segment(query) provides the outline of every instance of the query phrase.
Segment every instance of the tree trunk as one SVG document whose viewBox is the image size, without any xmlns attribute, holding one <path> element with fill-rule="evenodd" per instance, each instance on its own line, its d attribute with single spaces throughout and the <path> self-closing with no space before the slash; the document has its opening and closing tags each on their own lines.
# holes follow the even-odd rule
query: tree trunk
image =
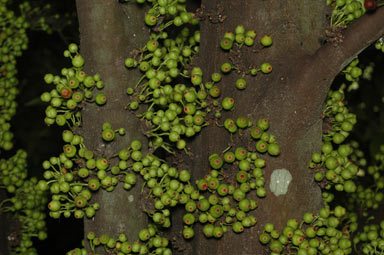
<svg viewBox="0 0 384 255">
<path fill-rule="evenodd" d="M 238 91 L 234 83 L 241 75 L 236 73 L 225 75 L 220 83 L 223 95 L 235 97 L 235 111 L 223 114 L 223 118 L 246 115 L 255 123 L 261 116 L 270 120 L 270 132 L 276 135 L 282 154 L 277 157 L 264 156 L 267 162 L 265 171 L 267 198 L 258 199 L 259 207 L 254 213 L 260 223 L 239 235 L 229 232 L 220 240 L 207 240 L 198 229 L 192 242 L 185 242 L 182 246 L 187 248 L 178 254 L 264 254 L 265 248 L 258 242 L 258 236 L 266 222 L 273 222 L 279 230 L 289 218 L 300 219 L 306 211 L 318 212 L 322 205 L 321 192 L 308 168 L 312 152 L 320 151 L 322 130 L 321 110 L 326 94 L 335 76 L 357 54 L 384 33 L 384 9 L 360 19 L 348 29 L 344 36 L 344 42 L 338 45 L 322 45 L 325 39 L 324 32 L 328 23 L 326 19 L 327 10 L 324 2 L 316 0 L 288 0 L 250 1 L 202 0 L 202 7 L 201 38 L 199 58 L 195 62 L 203 69 L 206 81 L 211 73 L 219 71 L 222 63 L 229 62 L 229 55 L 240 70 L 246 70 L 252 65 L 259 67 L 264 61 L 272 64 L 273 72 L 266 75 L 259 74 L 255 77 L 245 76 L 248 85 L 245 91 Z M 98 152 L 99 156 L 108 157 L 130 143 L 134 139 L 144 140 L 137 127 L 139 122 L 134 115 L 123 108 L 126 103 L 125 90 L 127 86 L 135 84 L 140 75 L 135 71 L 127 71 L 124 67 L 124 59 L 132 49 L 143 46 L 148 38 L 148 31 L 143 24 L 143 11 L 134 3 L 123 5 L 114 0 L 77 0 L 81 42 L 81 52 L 85 59 L 87 74 L 100 73 L 106 85 L 105 92 L 109 99 L 107 105 L 100 108 L 88 104 L 83 112 L 84 122 L 81 132 L 85 137 L 85 143 L 87 147 Z M 112 193 L 101 191 L 93 198 L 102 206 L 93 220 L 85 220 L 85 232 L 93 231 L 98 234 L 107 233 L 115 237 L 122 232 L 129 234 L 130 240 L 136 240 L 138 231 L 146 225 L 146 217 L 140 208 L 140 184 L 133 191 L 127 192 L 120 187 Z M 195 179 L 203 177 L 209 172 L 208 156 L 213 153 L 221 153 L 230 143 L 229 133 L 213 124 L 203 130 L 190 145 L 194 156 L 185 160 L 183 166 L 192 172 Z M 238 52 L 226 53 L 220 49 L 219 42 L 225 32 L 232 31 L 240 24 L 257 31 L 257 42 L 265 33 L 273 37 L 273 46 L 263 49 L 258 45 L 254 51 L 244 45 Z M 287 194 L 276 197 L 269 190 L 270 176 L 273 169 L 284 168 L 290 171 L 292 178 Z M 124 137 L 118 137 L 117 142 L 105 145 L 100 138 L 103 121 L 111 122 L 113 128 L 125 127 L 128 134 Z M 233 145 L 254 148 L 255 144 L 235 135 Z M 181 219 L 173 221 L 173 234 L 180 235 Z M 358 40 L 360 32 L 363 36 Z"/>
<path fill-rule="evenodd" d="M 264 62 L 270 62 L 273 67 L 272 73 L 266 75 L 258 74 L 257 77 L 246 76 L 247 88 L 243 91 L 236 90 L 235 83 L 242 75 L 233 73 L 224 76 L 219 85 L 222 89 L 222 96 L 232 96 L 235 100 L 235 111 L 223 114 L 222 119 L 230 118 L 235 119 L 240 116 L 248 116 L 255 124 L 260 117 L 268 118 L 270 122 L 270 132 L 276 136 L 281 149 L 281 155 L 277 157 L 263 156 L 267 163 L 265 170 L 266 188 L 269 192 L 269 180 L 273 170 L 284 168 L 290 171 L 293 178 L 286 195 L 276 196 L 268 192 L 265 199 L 257 199 L 259 206 L 253 214 L 257 217 L 259 222 L 256 226 L 238 235 L 230 233 L 223 236 L 223 240 L 218 241 L 208 240 L 200 234 L 196 235 L 190 254 L 261 254 L 264 249 L 257 239 L 266 222 L 272 222 L 279 230 L 289 218 L 299 218 L 307 211 L 315 212 L 322 207 L 321 193 L 307 167 L 313 152 L 320 151 L 322 128 L 320 116 L 322 104 L 318 104 L 308 117 L 310 123 L 302 121 L 301 108 L 306 107 L 304 99 L 300 98 L 294 91 L 296 70 L 302 69 L 301 59 L 316 52 L 321 46 L 322 36 L 326 26 L 324 2 L 315 1 L 246 1 L 242 3 L 231 1 L 210 1 L 203 1 L 204 12 L 218 14 L 218 10 L 223 9 L 222 14 L 225 18 L 224 22 L 214 23 L 208 18 L 202 23 L 199 63 L 207 76 L 220 70 L 221 63 L 230 62 L 229 57 L 244 71 L 252 65 L 258 67 Z M 219 153 L 228 146 L 230 141 L 228 131 L 212 125 L 205 129 L 195 142 L 193 146 L 198 163 L 193 166 L 193 175 L 201 178 L 210 170 L 207 160 L 210 153 Z M 270 34 L 273 39 L 273 46 L 263 49 L 259 45 L 254 51 L 244 45 L 238 52 L 231 54 L 223 52 L 218 45 L 225 32 L 235 30 L 236 25 L 243 25 L 246 30 L 253 29 L 257 32 L 256 43 L 264 34 Z M 249 134 L 243 134 L 245 138 L 237 137 L 234 142 L 234 147 L 241 146 L 255 148 L 255 142 L 248 142 Z M 208 150 L 199 150 L 199 148 L 208 148 Z M 324 92 L 320 97 L 324 100 Z"/>
<path fill-rule="evenodd" d="M 135 84 L 140 77 L 138 71 L 127 71 L 124 65 L 124 61 L 129 52 L 145 43 L 148 35 L 148 30 L 143 23 L 143 10 L 134 3 L 122 5 L 115 0 L 77 0 L 77 6 L 80 29 L 80 43 L 81 53 L 85 60 L 85 70 L 88 75 L 99 73 L 105 84 L 103 91 L 108 97 L 108 102 L 103 108 L 90 103 L 83 109 L 83 125 L 80 131 L 84 137 L 87 148 L 95 151 L 95 156 L 109 158 L 124 148 L 128 148 L 133 139 L 142 140 L 143 148 L 147 147 L 146 140 L 138 128 L 139 122 L 134 114 L 123 107 L 127 104 L 126 88 Z M 99 202 L 100 209 L 92 220 L 85 220 L 85 233 L 92 231 L 99 235 L 106 233 L 113 237 L 117 237 L 118 233 L 125 233 L 130 240 L 137 240 L 139 230 L 147 225 L 147 218 L 141 209 L 142 198 L 140 190 L 143 182 L 138 182 L 130 192 L 125 191 L 120 183 L 112 193 L 101 189 L 93 198 L 93 202 Z M 110 122 L 113 129 L 126 128 L 126 136 L 117 136 L 113 143 L 107 144 L 101 139 L 102 126 L 103 122 Z M 112 164 L 117 162 L 111 161 Z"/>
</svg>

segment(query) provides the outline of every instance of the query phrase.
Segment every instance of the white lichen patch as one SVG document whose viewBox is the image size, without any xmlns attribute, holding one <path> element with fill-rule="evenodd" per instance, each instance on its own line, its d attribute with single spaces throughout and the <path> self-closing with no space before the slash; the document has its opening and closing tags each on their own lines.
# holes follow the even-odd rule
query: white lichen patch
<svg viewBox="0 0 384 255">
<path fill-rule="evenodd" d="M 128 201 L 131 202 L 135 201 L 134 200 L 134 196 L 133 195 L 129 195 L 128 197 Z"/>
<path fill-rule="evenodd" d="M 292 180 L 292 176 L 288 170 L 283 168 L 284 169 L 275 169 L 272 173 L 270 179 L 270 186 L 269 184 L 270 189 L 275 196 L 284 195 L 288 192 L 288 187 L 290 183 Z"/>
</svg>

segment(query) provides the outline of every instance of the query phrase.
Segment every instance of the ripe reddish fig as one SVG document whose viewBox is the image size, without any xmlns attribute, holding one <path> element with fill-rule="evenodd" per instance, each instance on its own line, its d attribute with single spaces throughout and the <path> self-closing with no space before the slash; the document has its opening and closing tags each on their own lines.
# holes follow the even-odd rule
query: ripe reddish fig
<svg viewBox="0 0 384 255">
<path fill-rule="evenodd" d="M 376 0 L 365 0 L 364 2 L 364 6 L 367 11 L 375 11 L 377 7 L 377 3 Z"/>
</svg>

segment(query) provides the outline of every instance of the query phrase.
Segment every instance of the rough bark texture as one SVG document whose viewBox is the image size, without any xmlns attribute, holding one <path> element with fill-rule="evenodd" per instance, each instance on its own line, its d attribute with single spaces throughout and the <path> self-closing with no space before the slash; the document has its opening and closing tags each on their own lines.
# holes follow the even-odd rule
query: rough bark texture
<svg viewBox="0 0 384 255">
<path fill-rule="evenodd" d="M 213 13 L 219 8 L 224 7 L 225 22 L 216 24 L 207 20 L 202 23 L 200 53 L 199 63 L 207 76 L 220 69 L 221 64 L 229 61 L 230 54 L 234 64 L 244 71 L 252 65 L 258 68 L 264 61 L 273 65 L 273 72 L 267 75 L 260 74 L 256 77 L 246 76 L 247 88 L 243 91 L 238 91 L 235 86 L 235 81 L 242 75 L 233 73 L 224 77 L 219 86 L 223 88 L 223 96 L 231 96 L 235 98 L 235 111 L 224 114 L 223 119 L 246 115 L 255 123 L 261 116 L 270 119 L 270 133 L 275 134 L 281 149 L 281 155 L 275 158 L 264 156 L 267 163 L 265 170 L 266 187 L 269 192 L 269 180 L 272 170 L 280 168 L 288 169 L 293 177 L 287 194 L 276 197 L 270 191 L 265 199 L 258 199 L 259 207 L 253 214 L 260 220 L 256 227 L 246 230 L 244 234 L 237 235 L 230 233 L 224 236 L 221 241 L 207 240 L 198 233 L 188 254 L 263 254 L 264 249 L 258 241 L 258 235 L 266 222 L 273 222 L 280 229 L 288 218 L 299 218 L 307 211 L 317 211 L 322 205 L 320 190 L 313 180 L 313 175 L 309 173 L 307 167 L 312 153 L 320 149 L 321 141 L 321 122 L 320 118 L 321 104 L 314 107 L 316 111 L 310 113 L 311 126 L 302 121 L 298 112 L 301 107 L 305 107 L 303 100 L 295 95 L 294 90 L 295 70 L 301 68 L 299 59 L 315 53 L 321 46 L 322 36 L 326 24 L 324 3 L 317 1 L 246 1 L 240 5 L 235 1 L 203 1 L 206 13 Z M 247 29 L 255 29 L 257 33 L 257 43 L 264 34 L 270 34 L 274 42 L 271 47 L 263 49 L 258 45 L 255 52 L 244 46 L 235 54 L 224 53 L 218 46 L 221 38 L 226 31 L 233 31 L 240 23 Z M 230 139 L 227 131 L 213 125 L 205 129 L 193 146 L 198 158 L 195 162 L 207 162 L 208 154 L 219 152 L 228 146 Z M 255 142 L 248 140 L 249 134 L 245 133 L 242 137 L 235 138 L 234 147 L 245 146 L 254 150 Z M 193 165 L 194 175 L 201 177 L 209 172 L 209 165 L 204 163 L 204 167 Z M 198 148 L 209 148 L 204 151 Z"/>
<path fill-rule="evenodd" d="M 259 208 L 254 212 L 260 223 L 242 235 L 226 234 L 221 241 L 209 240 L 197 234 L 191 246 L 184 254 L 263 254 L 264 249 L 257 240 L 266 222 L 273 222 L 280 231 L 288 218 L 300 219 L 305 212 L 310 211 L 316 212 L 322 207 L 321 191 L 314 182 L 313 174 L 308 171 L 308 164 L 314 151 L 320 151 L 322 128 L 322 122 L 320 116 L 325 97 L 335 76 L 361 51 L 384 33 L 384 24 L 383 9 L 372 15 L 364 17 L 349 28 L 344 35 L 344 42 L 338 45 L 329 44 L 321 46 L 326 25 L 326 8 L 321 1 L 245 1 L 241 5 L 236 2 L 227 0 L 219 1 L 203 1 L 206 13 L 211 14 L 224 7 L 222 15 L 227 17 L 223 23 L 212 23 L 209 19 L 202 22 L 199 64 L 207 75 L 219 70 L 222 63 L 228 62 L 228 53 L 224 54 L 218 45 L 225 31 L 233 31 L 237 25 L 242 24 L 247 29 L 256 29 L 259 39 L 265 34 L 271 34 L 274 42 L 272 47 L 254 52 L 244 48 L 231 56 L 237 66 L 247 68 L 251 65 L 259 66 L 262 62 L 270 62 L 275 70 L 270 74 L 246 78 L 248 84 L 245 92 L 236 90 L 234 83 L 241 76 L 233 74 L 224 77 L 221 83 L 224 95 L 231 95 L 236 99 L 235 110 L 224 115 L 223 119 L 228 117 L 235 118 L 241 115 L 246 115 L 254 122 L 263 116 L 270 120 L 270 132 L 275 134 L 281 147 L 281 156 L 274 158 L 266 156 L 267 164 L 265 171 L 266 185 L 268 192 L 271 172 L 275 169 L 282 168 L 288 169 L 293 177 L 287 194 L 276 197 L 270 191 L 265 199 L 259 199 Z M 196 140 L 193 146 L 196 156 L 196 164 L 192 167 L 194 176 L 203 177 L 210 169 L 207 163 L 202 166 L 201 162 L 206 162 L 209 154 L 218 153 L 228 146 L 229 141 L 228 132 L 222 128 L 219 132 L 216 126 L 209 126 Z M 254 147 L 255 142 L 249 143 L 246 138 L 238 138 L 234 146 L 247 146 Z"/>
<path fill-rule="evenodd" d="M 146 141 L 138 128 L 138 119 L 129 111 L 125 110 L 124 106 L 128 103 L 125 92 L 127 87 L 135 84 L 139 77 L 138 72 L 128 72 L 124 66 L 124 61 L 129 52 L 145 43 L 148 35 L 148 31 L 142 22 L 144 12 L 134 3 L 122 5 L 115 0 L 77 0 L 77 6 L 80 28 L 80 34 L 81 40 L 80 44 L 81 52 L 85 59 L 85 70 L 87 74 L 100 73 L 105 85 L 103 92 L 108 96 L 108 102 L 104 107 L 99 107 L 93 104 L 88 104 L 83 111 L 83 126 L 81 132 L 85 138 L 85 144 L 89 149 L 94 150 L 97 157 L 104 157 L 108 158 L 129 146 L 132 140 L 139 138 L 147 148 Z M 125 233 L 131 241 L 137 240 L 138 231 L 147 225 L 147 216 L 141 211 L 142 198 L 140 194 L 141 184 L 139 181 L 132 190 L 128 192 L 119 184 L 114 192 L 98 191 L 92 201 L 100 203 L 100 208 L 93 220 L 85 220 L 85 233 L 93 231 L 97 234 L 106 233 L 117 238 L 117 233 Z M 102 126 L 103 122 L 110 122 L 113 129 L 124 127 L 127 135 L 123 136 L 116 135 L 114 143 L 107 144 L 101 139 Z M 117 163 L 112 160 L 112 164 Z"/>
<path fill-rule="evenodd" d="M 368 14 L 362 17 L 356 22 L 350 25 L 347 30 L 343 33 L 343 42 L 339 44 L 327 44 L 318 50 L 314 55 L 306 57 L 303 61 L 303 69 L 295 72 L 302 75 L 296 75 L 294 94 L 306 101 L 306 107 L 302 109 L 302 116 L 310 116 L 310 113 L 314 111 L 316 106 L 322 103 L 330 85 L 336 75 L 362 51 L 380 37 L 384 34 L 384 9 L 382 8 L 377 10 L 374 14 Z M 310 124 L 309 120 L 303 118 L 303 122 Z"/>
<path fill-rule="evenodd" d="M 241 75 L 234 73 L 225 76 L 220 84 L 224 95 L 232 95 L 236 101 L 235 111 L 224 114 L 223 118 L 246 115 L 255 122 L 262 116 L 270 120 L 270 132 L 275 134 L 281 147 L 281 156 L 272 158 L 265 155 L 267 166 L 265 170 L 266 184 L 268 192 L 270 174 L 276 168 L 287 168 L 293 176 L 287 195 L 276 197 L 270 191 L 265 199 L 259 199 L 259 207 L 254 213 L 259 219 L 257 226 L 240 235 L 228 233 L 219 241 L 205 239 L 197 228 L 194 241 L 179 245 L 187 248 L 178 254 L 264 254 L 265 249 L 258 241 L 258 236 L 265 222 L 273 222 L 280 229 L 288 218 L 299 218 L 307 211 L 317 211 L 322 205 L 320 190 L 313 180 L 313 175 L 307 168 L 312 153 L 320 150 L 321 143 L 322 123 L 320 116 L 324 99 L 334 77 L 356 54 L 384 33 L 384 9 L 361 19 L 349 28 L 345 34 L 344 42 L 339 45 L 322 45 L 324 32 L 327 26 L 326 15 L 327 11 L 324 2 L 316 0 L 279 0 L 257 1 L 203 0 L 205 19 L 201 24 L 201 36 L 200 55 L 196 63 L 201 66 L 207 79 L 212 72 L 218 71 L 222 63 L 228 61 L 229 53 L 224 53 L 217 45 L 225 32 L 232 31 L 240 23 L 247 29 L 256 29 L 259 39 L 265 34 L 271 34 L 274 41 L 273 46 L 265 49 L 257 46 L 255 51 L 245 47 L 230 54 L 232 59 L 242 71 L 253 65 L 257 67 L 264 62 L 270 62 L 274 69 L 271 74 L 246 77 L 248 84 L 245 92 L 236 90 L 235 82 Z M 84 111 L 84 125 L 82 130 L 86 146 L 98 152 L 100 156 L 110 156 L 135 138 L 142 137 L 137 129 L 138 123 L 135 116 L 124 110 L 126 85 L 136 83 L 138 73 L 125 71 L 123 62 L 130 50 L 144 44 L 147 39 L 147 30 L 142 27 L 143 12 L 134 4 L 120 5 L 116 0 L 77 0 L 81 39 L 81 52 L 86 61 L 86 71 L 90 73 L 100 72 L 106 84 L 105 92 L 110 99 L 107 105 L 100 108 L 88 105 Z M 113 234 L 131 231 L 130 240 L 135 240 L 140 227 L 144 226 L 146 217 L 140 210 L 139 190 L 127 193 L 120 188 L 112 193 L 100 192 L 94 198 L 103 206 L 93 221 L 85 220 L 85 231 Z M 186 161 L 184 166 L 192 171 L 194 178 L 200 178 L 209 172 L 208 155 L 222 150 L 228 146 L 229 138 L 228 132 L 211 124 L 192 142 L 193 160 Z M 108 146 L 100 140 L 101 126 L 104 121 L 110 121 L 114 128 L 125 127 L 128 131 L 126 137 L 118 137 L 117 141 Z M 249 146 L 254 149 L 255 143 L 247 141 L 248 133 L 240 137 L 235 137 L 234 146 Z M 224 22 L 214 23 L 216 13 L 226 17 Z M 173 222 L 177 235 L 182 228 L 178 220 Z M 127 198 L 132 193 L 135 202 L 130 203 Z"/>
</svg>

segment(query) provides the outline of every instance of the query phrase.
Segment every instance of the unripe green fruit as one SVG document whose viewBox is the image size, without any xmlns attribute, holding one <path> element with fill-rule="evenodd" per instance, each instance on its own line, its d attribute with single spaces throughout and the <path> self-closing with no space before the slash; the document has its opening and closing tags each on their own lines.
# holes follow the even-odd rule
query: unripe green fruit
<svg viewBox="0 0 384 255">
<path fill-rule="evenodd" d="M 312 161 L 315 163 L 320 163 L 321 161 L 321 154 L 316 152 L 312 154 Z"/>
<path fill-rule="evenodd" d="M 251 137 L 254 139 L 260 139 L 264 131 L 260 127 L 256 126 L 252 128 L 251 131 Z"/>
<path fill-rule="evenodd" d="M 254 45 L 254 38 L 250 37 L 251 36 L 246 36 L 245 39 L 244 44 L 248 46 L 249 46 L 249 47 Z"/>
<path fill-rule="evenodd" d="M 77 68 L 81 68 L 84 64 L 84 60 L 82 56 L 78 54 L 76 55 L 72 58 L 72 65 Z"/>
<path fill-rule="evenodd" d="M 271 233 L 271 237 L 275 239 L 279 239 L 280 238 L 280 234 L 278 230 L 273 230 Z"/>
<path fill-rule="evenodd" d="M 216 72 L 212 74 L 211 77 L 212 81 L 215 82 L 219 82 L 221 80 L 221 76 L 220 73 L 216 73 Z"/>
<path fill-rule="evenodd" d="M 247 82 L 242 78 L 241 78 L 237 80 L 236 83 L 236 87 L 241 90 L 245 89 L 247 85 Z"/>
<path fill-rule="evenodd" d="M 274 225 L 271 223 L 266 223 L 264 227 L 264 230 L 269 233 L 271 233 L 274 229 Z"/>
<path fill-rule="evenodd" d="M 240 161 L 241 160 L 242 160 L 246 159 L 248 152 L 248 150 L 246 148 L 242 147 L 238 147 L 237 149 L 236 147 L 235 154 L 236 159 Z"/>
<path fill-rule="evenodd" d="M 224 127 L 227 129 L 232 126 L 236 124 L 235 123 L 233 119 L 228 118 L 228 120 L 227 118 L 224 122 Z"/>
<path fill-rule="evenodd" d="M 78 88 L 79 84 L 79 80 L 75 77 L 70 77 L 68 80 L 67 85 L 70 87 L 68 88 L 74 89 Z"/>
<path fill-rule="evenodd" d="M 95 178 L 88 181 L 88 188 L 91 190 L 95 191 L 99 189 L 100 185 L 100 183 L 98 179 Z"/>
<path fill-rule="evenodd" d="M 225 97 L 222 102 L 222 105 L 223 109 L 228 110 L 229 110 L 233 109 L 234 105 L 235 102 L 233 98 L 229 97 Z"/>
<path fill-rule="evenodd" d="M 221 168 L 223 164 L 223 160 L 216 154 L 216 156 L 210 157 L 209 161 L 212 168 L 216 169 L 220 169 Z"/>
<path fill-rule="evenodd" d="M 228 186 L 225 184 L 220 184 L 217 189 L 218 194 L 221 196 L 226 196 L 228 192 Z"/>
<path fill-rule="evenodd" d="M 269 128 L 269 120 L 265 118 L 260 118 L 262 119 L 259 119 L 257 123 L 257 127 L 261 128 L 264 132 L 265 131 Z"/>
<path fill-rule="evenodd" d="M 295 234 L 292 238 L 292 242 L 295 246 L 299 246 L 304 240 L 303 236 L 301 235 L 297 235 Z"/>
<path fill-rule="evenodd" d="M 252 76 L 256 76 L 259 70 L 255 68 L 251 68 L 253 69 L 250 69 L 250 73 Z"/>
<path fill-rule="evenodd" d="M 197 74 L 193 74 L 192 76 L 191 74 L 191 80 L 192 84 L 196 86 L 202 84 L 202 76 Z"/>
<path fill-rule="evenodd" d="M 237 222 L 239 221 L 235 222 L 232 226 L 233 231 L 236 233 L 240 233 L 244 231 L 244 227 L 241 222 Z"/>
<path fill-rule="evenodd" d="M 243 212 L 247 212 L 251 209 L 251 205 L 250 200 L 246 199 L 242 199 L 239 203 L 239 206 L 240 210 L 245 211 Z"/>
<path fill-rule="evenodd" d="M 269 133 L 265 132 L 261 135 L 260 139 L 265 142 L 268 143 L 269 143 L 270 135 Z"/>
<path fill-rule="evenodd" d="M 261 41 L 262 46 L 267 47 L 271 45 L 272 45 L 272 39 L 270 35 L 266 35 L 262 37 L 260 43 Z"/>
<path fill-rule="evenodd" d="M 269 63 L 266 62 L 262 64 L 260 68 L 261 70 L 264 74 L 268 74 L 268 73 L 272 72 L 272 65 Z"/>
<path fill-rule="evenodd" d="M 188 227 L 187 227 L 183 229 L 183 237 L 186 239 L 190 239 L 194 237 L 194 230 L 192 228 Z"/>
<path fill-rule="evenodd" d="M 100 158 L 96 160 L 96 167 L 100 170 L 105 170 L 107 169 L 109 165 L 108 161 L 104 158 Z"/>
<path fill-rule="evenodd" d="M 351 193 L 356 191 L 357 188 L 354 182 L 350 180 L 346 181 L 344 183 L 344 189 L 347 193 Z"/>
<path fill-rule="evenodd" d="M 179 179 L 183 182 L 188 182 L 190 179 L 190 174 L 187 170 L 183 170 L 181 171 L 180 171 L 179 175 Z"/>
<path fill-rule="evenodd" d="M 236 158 L 235 159 L 235 154 L 232 152 L 226 152 L 224 155 L 224 161 L 227 163 L 232 163 L 234 162 Z"/>
<path fill-rule="evenodd" d="M 209 188 L 213 190 L 216 190 L 217 189 L 219 185 L 219 181 L 218 179 L 213 177 L 213 178 L 210 179 L 208 183 Z"/>
<path fill-rule="evenodd" d="M 230 63 L 227 62 L 223 64 L 222 63 L 221 70 L 223 73 L 229 73 L 231 71 L 232 67 Z"/>
<path fill-rule="evenodd" d="M 193 225 L 195 221 L 195 216 L 193 214 L 189 213 L 188 213 L 184 215 L 183 218 L 183 222 L 188 225 Z"/>
<path fill-rule="evenodd" d="M 258 158 L 254 161 L 254 163 L 257 168 L 261 168 L 265 167 L 266 163 L 264 159 Z"/>
<path fill-rule="evenodd" d="M 316 172 L 315 177 L 314 175 L 314 179 L 318 182 L 322 181 L 324 178 L 324 174 L 321 172 Z"/>
<path fill-rule="evenodd" d="M 283 249 L 283 246 L 281 242 L 277 240 L 273 240 L 270 245 L 269 248 L 270 246 L 271 251 L 275 253 L 280 254 L 280 253 Z"/>
<path fill-rule="evenodd" d="M 335 134 L 334 135 L 332 141 L 336 144 L 340 144 L 344 141 L 346 137 L 342 134 L 341 133 L 337 133 Z"/>
<path fill-rule="evenodd" d="M 221 92 L 220 88 L 217 86 L 213 86 L 209 89 L 209 93 L 211 97 L 216 98 L 220 96 Z"/>
<path fill-rule="evenodd" d="M 54 76 L 51 74 L 46 74 L 44 77 L 44 81 L 48 84 L 52 83 L 54 80 Z"/>
<path fill-rule="evenodd" d="M 239 171 L 236 176 L 236 179 L 239 183 L 243 183 L 247 181 L 248 179 L 248 173 L 244 171 Z"/>
<path fill-rule="evenodd" d="M 244 34 L 245 33 L 245 29 L 243 25 L 238 25 L 237 27 L 236 25 L 235 32 L 237 34 Z"/>
<path fill-rule="evenodd" d="M 344 207 L 340 206 L 336 206 L 334 210 L 334 215 L 339 218 L 343 217 L 346 213 L 346 209 Z"/>
<path fill-rule="evenodd" d="M 203 199 L 199 200 L 197 204 L 197 208 L 201 211 L 205 212 L 205 211 L 209 210 L 210 206 L 210 204 L 208 200 L 206 199 Z"/>
<path fill-rule="evenodd" d="M 202 224 L 206 224 L 204 223 L 208 222 L 208 215 L 206 214 L 200 214 L 199 217 L 199 222 Z"/>
<path fill-rule="evenodd" d="M 102 136 L 103 140 L 108 142 L 113 140 L 115 136 L 115 134 L 114 130 L 113 130 L 109 128 L 105 129 L 104 129 L 102 133 Z"/>
<path fill-rule="evenodd" d="M 294 233 L 294 229 L 292 227 L 288 226 L 286 226 L 283 230 L 283 235 L 289 238 L 289 239 L 293 237 Z"/>
<path fill-rule="evenodd" d="M 51 98 L 51 96 L 49 92 L 45 92 L 41 95 L 40 99 L 42 99 L 40 100 L 47 103 L 50 102 Z"/>
<path fill-rule="evenodd" d="M 267 149 L 269 154 L 273 156 L 276 156 L 280 154 L 280 148 L 278 144 L 272 143 L 274 144 L 270 144 L 268 145 L 268 149 Z"/>
<path fill-rule="evenodd" d="M 287 226 L 290 227 L 295 230 L 298 228 L 299 224 L 299 222 L 295 219 L 289 219 L 287 222 Z"/>
<path fill-rule="evenodd" d="M 257 168 L 253 169 L 253 174 L 255 178 L 258 178 L 263 177 L 263 172 L 261 168 Z"/>
<path fill-rule="evenodd" d="M 80 208 L 84 208 L 87 204 L 87 199 L 86 199 L 82 196 L 81 195 L 77 196 L 74 200 L 74 204 L 75 202 L 76 207 Z"/>
<path fill-rule="evenodd" d="M 194 212 L 196 209 L 196 203 L 194 201 L 190 201 L 186 203 L 185 208 L 187 212 Z"/>
<path fill-rule="evenodd" d="M 239 45 L 240 43 L 240 45 L 244 43 L 245 39 L 245 38 L 244 34 L 236 34 L 235 36 L 235 40 Z"/>
<path fill-rule="evenodd" d="M 220 205 L 214 205 L 210 208 L 209 212 L 214 218 L 218 218 L 222 216 L 224 212 L 223 209 L 224 208 Z"/>
<path fill-rule="evenodd" d="M 257 34 L 255 30 L 249 30 L 244 34 L 248 37 L 250 37 L 254 39 L 255 38 Z"/>
<path fill-rule="evenodd" d="M 338 151 L 341 156 L 345 157 L 349 156 L 349 155 L 352 151 L 349 145 L 343 144 L 339 146 Z"/>
<path fill-rule="evenodd" d="M 265 153 L 268 149 L 269 145 L 268 147 L 267 143 L 261 140 L 259 140 L 256 144 L 256 150 L 261 153 Z M 276 152 L 275 150 L 274 152 Z"/>
<path fill-rule="evenodd" d="M 249 171 L 251 169 L 251 165 L 249 161 L 247 160 L 241 160 L 238 165 L 240 170 L 245 171 Z"/>
<path fill-rule="evenodd" d="M 128 68 L 132 68 L 137 66 L 137 61 L 135 59 L 131 58 L 127 58 L 125 61 L 125 66 Z"/>
<path fill-rule="evenodd" d="M 268 244 L 270 240 L 270 235 L 266 233 L 262 233 L 259 237 L 259 241 L 263 244 Z"/>
<path fill-rule="evenodd" d="M 326 142 L 322 144 L 322 151 L 324 154 L 328 154 L 332 152 L 333 151 L 333 147 L 331 143 L 330 142 Z"/>
<path fill-rule="evenodd" d="M 248 127 L 248 125 L 249 121 L 247 117 L 243 116 L 241 116 L 237 118 L 236 121 L 236 125 L 240 128 L 244 128 Z"/>
<path fill-rule="evenodd" d="M 111 123 L 107 122 L 104 122 L 102 126 L 102 130 L 108 129 L 112 129 L 112 127 Z"/>
<path fill-rule="evenodd" d="M 60 202 L 56 200 L 52 200 L 48 205 L 49 210 L 54 212 L 59 210 L 61 206 L 61 203 Z"/>
<path fill-rule="evenodd" d="M 84 96 L 82 92 L 76 92 L 72 94 L 72 100 L 76 103 L 80 103 L 84 98 Z"/>
<path fill-rule="evenodd" d="M 215 226 L 213 232 L 213 236 L 216 238 L 221 238 L 223 236 L 224 232 L 223 228 L 220 226 Z"/>
<path fill-rule="evenodd" d="M 48 185 L 46 181 L 42 180 L 40 180 L 37 185 L 37 186 L 39 190 L 44 191 L 48 189 Z"/>
<path fill-rule="evenodd" d="M 265 197 L 266 196 L 266 192 L 265 188 L 261 187 L 259 187 L 256 192 L 256 195 L 261 198 Z"/>
<path fill-rule="evenodd" d="M 107 97 L 102 93 L 100 93 L 96 95 L 95 101 L 97 105 L 104 105 L 107 101 Z"/>
<path fill-rule="evenodd" d="M 315 215 L 312 213 L 308 213 L 308 212 L 304 214 L 303 218 L 304 222 L 308 224 L 312 223 L 313 219 L 314 221 Z"/>
<path fill-rule="evenodd" d="M 235 189 L 234 193 L 233 191 L 233 196 L 234 200 L 239 201 L 240 201 L 245 198 L 246 195 L 245 194 L 241 189 Z"/>
<path fill-rule="evenodd" d="M 210 224 L 206 224 L 205 226 L 204 224 L 203 231 L 204 235 L 208 238 L 212 237 L 213 236 L 214 228 L 215 228 L 214 225 Z"/>
<path fill-rule="evenodd" d="M 156 25 L 157 21 L 157 18 L 151 14 L 149 14 L 149 13 L 145 15 L 145 21 L 146 25 L 151 26 L 152 26 Z"/>
<path fill-rule="evenodd" d="M 223 37 L 226 38 L 227 38 L 233 41 L 234 39 L 235 41 L 235 35 L 231 32 L 226 32 Z"/>
<path fill-rule="evenodd" d="M 228 38 L 225 37 L 221 39 L 220 44 L 221 48 L 224 50 L 229 50 L 231 49 L 233 44 L 233 40 L 232 40 Z"/>
<path fill-rule="evenodd" d="M 336 158 L 331 156 L 332 157 L 328 157 L 325 162 L 325 166 L 329 169 L 332 170 L 336 168 L 339 164 Z"/>
<path fill-rule="evenodd" d="M 70 144 L 67 144 L 63 146 L 63 151 L 66 157 L 70 158 L 75 156 L 77 151 L 76 147 Z"/>
</svg>

